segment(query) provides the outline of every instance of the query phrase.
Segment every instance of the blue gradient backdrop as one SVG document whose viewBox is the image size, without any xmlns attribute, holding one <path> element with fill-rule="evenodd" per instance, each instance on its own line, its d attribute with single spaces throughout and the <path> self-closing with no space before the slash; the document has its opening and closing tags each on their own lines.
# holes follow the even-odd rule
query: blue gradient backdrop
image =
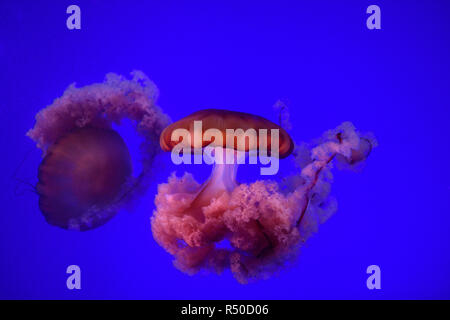
<svg viewBox="0 0 450 320">
<path fill-rule="evenodd" d="M 1 148 L 0 165 L 2 169 L 0 209 L 0 298 L 47 298 L 250 299 L 348 298 L 390 299 L 405 298 L 450 298 L 449 113 L 450 6 L 448 1 L 182 1 L 23 1 L 1 0 L 0 5 L 0 90 Z M 352 121 L 361 131 L 374 131 L 381 145 L 373 152 L 362 173 L 336 172 L 332 192 L 339 202 L 339 210 L 305 246 L 296 265 L 267 280 L 243 286 L 237 283 L 230 274 L 188 276 L 173 268 L 170 256 L 153 241 L 149 223 L 156 188 L 173 170 L 194 172 L 199 180 L 207 178 L 209 168 L 174 167 L 168 154 L 160 155 L 155 163 L 154 182 L 148 192 L 130 212 L 122 211 L 105 226 L 87 233 L 68 232 L 48 225 L 39 212 L 37 198 L 26 186 L 15 181 L 14 175 L 35 184 L 40 153 L 24 134 L 33 126 L 35 114 L 61 94 L 70 83 L 84 85 L 101 81 L 107 72 L 127 74 L 134 69 L 141 69 L 159 86 L 161 106 L 174 120 L 204 107 L 227 108 L 255 113 L 276 120 L 272 105 L 281 98 L 289 102 L 294 127 L 291 133 L 296 141 L 308 141 L 346 120 Z M 66 27 L 66 7 L 71 4 L 80 5 L 82 14 L 82 30 L 70 32 Z M 66 290 L 66 266 L 78 264 L 82 271 L 82 291 Z M 366 28 L 366 7 L 372 4 L 380 5 L 382 14 L 382 30 L 371 31 Z M 381 266 L 381 290 L 366 289 L 366 267 L 372 264 Z M 137 139 L 126 125 L 120 129 L 135 156 Z M 258 179 L 255 168 L 242 167 L 238 175 L 243 182 Z M 290 163 L 284 161 L 282 170 L 286 171 Z"/>
</svg>

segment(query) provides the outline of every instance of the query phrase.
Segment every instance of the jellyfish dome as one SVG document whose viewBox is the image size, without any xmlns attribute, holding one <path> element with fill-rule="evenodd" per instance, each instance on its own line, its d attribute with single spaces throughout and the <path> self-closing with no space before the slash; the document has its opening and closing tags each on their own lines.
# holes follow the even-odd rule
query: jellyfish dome
<svg viewBox="0 0 450 320">
<path fill-rule="evenodd" d="M 27 134 L 43 152 L 43 159 L 38 170 L 38 182 L 36 188 L 39 198 L 39 207 L 48 223 L 66 229 L 85 231 L 98 227 L 111 219 L 124 204 L 130 201 L 147 187 L 153 160 L 159 149 L 158 143 L 161 130 L 169 124 L 169 119 L 156 104 L 158 92 L 156 87 L 142 72 L 134 71 L 131 81 L 115 74 L 108 74 L 104 82 L 78 88 L 72 85 L 65 91 L 63 95 L 37 114 L 35 126 Z M 133 176 L 130 153 L 127 146 L 121 136 L 112 128 L 112 124 L 119 124 L 124 119 L 130 119 L 142 139 L 141 150 L 142 171 Z"/>
<path fill-rule="evenodd" d="M 173 147 L 169 142 L 170 132 L 177 128 L 193 128 L 192 122 L 207 117 L 204 127 L 205 132 L 215 126 L 221 131 L 225 128 L 263 128 L 280 130 L 280 140 L 277 154 L 280 159 L 290 156 L 295 165 L 295 172 L 279 181 L 267 180 L 257 180 L 252 183 L 238 183 L 236 174 L 239 164 L 214 163 L 210 178 L 199 184 L 190 173 L 185 173 L 181 178 L 172 173 L 167 182 L 159 185 L 155 201 L 156 208 L 151 219 L 151 225 L 154 237 L 159 244 L 174 257 L 174 266 L 188 274 L 194 274 L 202 270 L 220 273 L 228 268 L 240 283 L 270 277 L 297 256 L 301 246 L 317 229 L 319 224 L 327 220 L 336 210 L 336 200 L 330 196 L 331 170 L 333 162 L 340 162 L 339 168 L 355 168 L 361 166 L 376 145 L 373 136 L 359 133 L 351 123 L 347 122 L 327 132 L 312 144 L 302 143 L 295 145 L 288 133 L 274 123 L 260 117 L 229 111 L 203 110 L 171 124 L 162 133 L 160 143 L 163 150 L 170 151 Z M 201 146 L 213 143 L 216 147 L 223 148 L 226 154 L 236 152 L 223 143 L 206 139 Z M 253 148 L 259 148 L 261 143 L 259 138 L 255 144 L 248 143 L 242 150 L 249 151 Z"/>
</svg>

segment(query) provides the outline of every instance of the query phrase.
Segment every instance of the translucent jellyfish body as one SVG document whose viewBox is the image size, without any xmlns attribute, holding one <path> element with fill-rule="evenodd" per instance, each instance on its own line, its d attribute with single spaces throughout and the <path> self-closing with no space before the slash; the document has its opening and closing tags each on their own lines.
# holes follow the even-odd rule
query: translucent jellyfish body
<svg viewBox="0 0 450 320">
<path fill-rule="evenodd" d="M 38 171 L 38 183 L 36 189 L 39 196 L 39 206 L 48 223 L 63 228 L 83 231 L 98 227 L 113 217 L 122 206 L 147 186 L 154 156 L 159 152 L 158 142 L 161 131 L 169 123 L 169 119 L 156 104 L 158 92 L 156 87 L 142 72 L 134 71 L 131 81 L 115 74 L 108 74 L 104 82 L 78 88 L 72 85 L 65 91 L 63 95 L 37 114 L 35 126 L 27 134 L 43 152 L 43 158 Z M 119 124 L 124 119 L 131 119 L 142 140 L 141 151 L 142 171 L 136 175 L 132 173 L 130 154 L 126 144 L 118 133 L 112 128 L 112 124 Z"/>
<path fill-rule="evenodd" d="M 341 163 L 341 166 L 354 167 L 362 164 L 376 144 L 375 139 L 368 135 L 359 134 L 351 123 L 344 123 L 335 129 L 327 132 L 313 145 L 301 144 L 294 149 L 294 159 L 298 165 L 298 172 L 285 178 L 281 182 L 261 180 L 248 184 L 236 182 L 237 164 L 215 164 L 210 178 L 202 184 L 195 181 L 191 174 L 186 173 L 180 178 L 173 174 L 166 183 L 159 186 L 155 202 L 156 207 L 151 222 L 154 237 L 158 243 L 174 257 L 174 263 L 177 268 L 189 274 L 193 274 L 203 270 L 211 270 L 219 273 L 229 268 L 237 280 L 242 283 L 270 276 L 298 254 L 299 248 L 306 240 L 336 209 L 336 201 L 329 196 L 331 176 L 330 170 L 333 160 Z M 248 119 L 244 119 L 244 123 L 235 119 L 227 124 L 234 127 L 255 125 Z M 179 125 L 188 127 L 185 122 L 188 117 L 171 125 L 171 129 Z M 168 145 L 163 137 L 165 130 L 161 139 L 161 147 L 166 150 Z M 291 150 L 290 146 L 280 142 L 280 149 Z M 227 125 L 220 121 L 215 120 L 216 124 Z"/>
</svg>

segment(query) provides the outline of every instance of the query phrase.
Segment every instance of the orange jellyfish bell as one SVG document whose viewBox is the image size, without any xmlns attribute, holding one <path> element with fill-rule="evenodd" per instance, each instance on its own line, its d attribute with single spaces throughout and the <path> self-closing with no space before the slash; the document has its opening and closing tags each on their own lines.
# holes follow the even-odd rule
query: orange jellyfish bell
<svg viewBox="0 0 450 320">
<path fill-rule="evenodd" d="M 81 231 L 97 227 L 108 221 L 115 213 L 90 216 L 90 211 L 100 210 L 108 212 L 106 208 L 116 201 L 120 196 L 122 187 L 131 174 L 131 161 L 128 149 L 120 135 L 111 129 L 84 127 L 73 131 L 62 137 L 50 147 L 38 170 L 38 177 L 39 181 L 36 188 L 39 195 L 39 206 L 48 223 L 67 229 L 76 224 Z"/>
<path fill-rule="evenodd" d="M 185 129 L 190 131 L 192 137 L 194 136 L 193 127 L 195 121 L 201 121 L 203 132 L 209 129 L 217 129 L 222 132 L 223 140 L 212 142 L 217 146 L 226 147 L 226 129 L 242 129 L 244 133 L 249 129 L 253 129 L 257 131 L 261 129 L 270 130 L 275 129 L 279 130 L 279 158 L 285 158 L 291 154 L 294 148 L 294 144 L 290 136 L 283 128 L 272 122 L 260 116 L 242 112 L 233 111 L 218 109 L 204 109 L 185 117 L 178 121 L 173 123 L 164 129 L 160 137 L 160 146 L 165 151 L 171 151 L 178 142 L 171 139 L 173 131 L 177 129 Z M 256 144 L 252 145 L 238 142 L 242 138 L 246 137 L 237 135 L 238 143 L 233 144 L 236 150 L 245 151 L 254 150 L 258 149 L 260 141 L 257 139 Z M 204 147 L 212 143 L 203 139 L 201 147 Z M 269 135 L 269 140 L 267 146 L 270 149 L 271 140 Z M 192 141 L 191 146 L 194 147 L 194 141 Z"/>
<path fill-rule="evenodd" d="M 253 150 L 258 150 L 264 146 L 266 152 L 269 153 L 273 146 L 278 146 L 276 151 L 279 158 L 285 158 L 291 154 L 293 150 L 294 144 L 290 136 L 284 129 L 272 122 L 262 117 L 247 113 L 217 109 L 206 109 L 194 113 L 170 125 L 163 130 L 160 136 L 160 146 L 165 151 L 172 151 L 176 145 L 180 142 L 173 138 L 173 134 L 175 130 L 183 129 L 188 131 L 191 138 L 188 142 L 191 147 L 198 147 L 214 146 L 225 150 L 222 156 L 225 158 L 227 153 L 233 154 L 237 151 L 242 151 L 247 152 Z M 199 208 L 211 202 L 212 198 L 218 198 L 222 193 L 226 192 L 231 193 L 237 186 L 236 175 L 239 164 L 236 163 L 227 164 L 224 159 L 222 163 L 216 163 L 213 168 L 210 178 L 203 184 L 201 190 L 192 204 L 191 208 Z M 204 135 L 209 129 L 214 129 L 219 131 L 222 139 L 215 137 L 213 141 L 204 139 Z M 278 130 L 278 141 L 276 145 L 272 139 L 272 130 Z M 196 136 L 196 130 L 194 122 L 201 122 L 202 130 Z M 259 130 L 266 130 L 266 139 L 260 137 Z M 202 217 L 199 213 L 191 210 L 194 215 Z M 233 134 L 229 137 L 228 130 L 233 130 Z"/>
</svg>

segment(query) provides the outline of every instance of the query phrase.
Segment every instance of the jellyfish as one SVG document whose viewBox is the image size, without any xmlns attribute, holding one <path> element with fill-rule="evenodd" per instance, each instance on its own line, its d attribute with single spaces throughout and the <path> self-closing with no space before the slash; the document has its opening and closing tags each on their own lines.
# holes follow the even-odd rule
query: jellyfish
<svg viewBox="0 0 450 320">
<path fill-rule="evenodd" d="M 107 74 L 104 82 L 76 88 L 74 84 L 67 89 L 62 96 L 37 114 L 35 126 L 26 133 L 42 151 L 43 159 L 39 165 L 36 191 L 39 197 L 39 208 L 48 223 L 65 229 L 85 231 L 99 227 L 111 219 L 127 203 L 135 199 L 149 184 L 153 159 L 159 151 L 159 135 L 169 123 L 169 119 L 156 104 L 158 93 L 156 86 L 141 71 L 133 71 L 131 80 L 112 73 Z M 130 119 L 142 140 L 140 147 L 142 166 L 141 172 L 133 173 L 130 153 L 126 144 L 117 131 L 113 129 L 113 124 L 119 125 L 123 119 Z"/>
<path fill-rule="evenodd" d="M 331 170 L 334 162 L 341 162 L 340 168 L 354 169 L 361 166 L 376 145 L 376 140 L 372 135 L 359 133 L 349 121 L 327 132 L 312 144 L 301 143 L 296 145 L 285 130 L 267 119 L 254 115 L 234 111 L 209 109 L 197 112 L 178 121 L 165 128 L 160 137 L 160 146 L 165 151 L 173 151 L 182 139 L 173 132 L 181 128 L 192 134 L 187 143 L 205 149 L 212 146 L 215 151 L 223 151 L 222 155 L 232 155 L 235 163 L 214 163 L 210 178 L 200 185 L 189 172 L 178 178 L 173 172 L 166 183 L 160 184 L 155 199 L 155 209 L 151 218 L 151 226 L 154 237 L 158 244 L 174 257 L 173 264 L 181 271 L 191 275 L 204 270 L 219 273 L 229 269 L 240 284 L 267 278 L 279 272 L 283 267 L 295 261 L 301 247 L 310 236 L 317 231 L 318 225 L 326 221 L 336 210 L 336 200 L 330 196 Z M 291 155 L 295 166 L 295 171 L 278 182 L 272 179 L 258 180 L 251 183 L 238 183 L 237 178 L 237 169 L 239 165 L 239 152 L 250 153 L 260 149 L 272 149 L 275 144 L 277 150 L 268 156 L 283 159 Z M 250 139 L 243 134 L 235 136 L 234 149 L 223 139 L 211 139 L 207 131 L 214 128 L 220 132 L 230 129 L 265 129 L 271 132 L 276 128 L 279 133 L 279 144 L 273 139 Z M 203 123 L 200 142 L 192 138 L 195 134 L 195 120 Z"/>
</svg>

